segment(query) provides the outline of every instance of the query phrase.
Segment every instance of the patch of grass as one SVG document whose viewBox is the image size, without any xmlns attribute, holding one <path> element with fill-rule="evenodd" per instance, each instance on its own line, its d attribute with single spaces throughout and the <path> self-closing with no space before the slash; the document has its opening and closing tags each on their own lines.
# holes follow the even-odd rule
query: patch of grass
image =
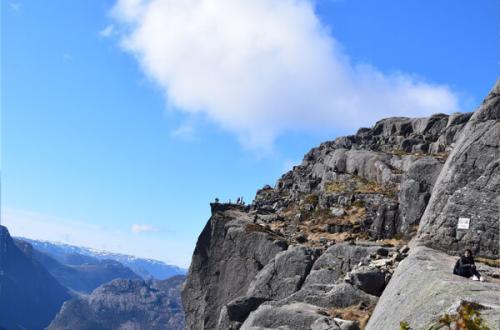
<svg viewBox="0 0 500 330">
<path fill-rule="evenodd" d="M 365 207 L 365 202 L 362 200 L 356 200 L 355 202 L 351 204 L 352 206 L 356 207 L 361 208 Z"/>
<path fill-rule="evenodd" d="M 401 321 L 400 324 L 400 330 L 411 330 L 411 329 L 408 322 L 406 321 Z"/>
<path fill-rule="evenodd" d="M 409 155 L 412 153 L 409 153 L 403 150 L 399 149 L 396 149 L 392 151 L 392 154 L 398 156 L 402 156 Z"/>
<path fill-rule="evenodd" d="M 369 319 L 373 311 L 374 307 L 373 305 L 367 305 L 361 302 L 360 304 L 343 308 L 330 309 L 329 314 L 330 316 L 346 320 L 354 321 L 358 323 L 361 329 L 365 329 Z"/>
<path fill-rule="evenodd" d="M 475 261 L 480 262 L 492 267 L 500 267 L 500 259 L 495 259 L 480 257 L 475 257 Z"/>
<path fill-rule="evenodd" d="M 333 181 L 325 184 L 325 191 L 328 193 L 336 193 L 345 192 L 347 189 L 348 188 L 346 183 L 344 182 Z"/>
<path fill-rule="evenodd" d="M 461 330 L 491 330 L 486 324 L 479 311 L 483 306 L 476 304 L 468 302 L 462 302 L 458 310 L 458 313 L 453 315 L 445 314 L 439 318 L 439 322 L 437 326 L 443 326 L 454 329 Z"/>
<path fill-rule="evenodd" d="M 382 185 L 374 181 L 368 180 L 362 177 L 355 175 L 353 175 L 350 181 L 346 182 L 332 181 L 325 184 L 325 189 L 326 193 L 339 193 L 344 192 L 364 194 L 372 194 L 376 193 L 383 194 L 391 198 L 395 198 L 397 193 L 398 189 L 396 185 Z"/>
<path fill-rule="evenodd" d="M 305 205 L 306 204 L 310 204 L 316 207 L 319 201 L 319 198 L 317 194 L 311 194 L 307 196 L 306 196 L 304 200 Z"/>
<path fill-rule="evenodd" d="M 268 232 L 264 227 L 258 224 L 254 224 L 253 223 L 249 224 L 246 224 L 245 228 L 245 232 Z"/>
</svg>

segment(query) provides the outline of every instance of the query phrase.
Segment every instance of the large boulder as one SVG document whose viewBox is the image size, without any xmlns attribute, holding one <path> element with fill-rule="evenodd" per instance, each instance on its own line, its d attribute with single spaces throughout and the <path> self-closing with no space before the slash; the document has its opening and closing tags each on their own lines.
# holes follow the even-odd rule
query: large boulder
<svg viewBox="0 0 500 330">
<path fill-rule="evenodd" d="M 301 246 L 290 247 L 287 251 L 278 253 L 273 260 L 268 263 L 256 276 L 250 285 L 246 296 L 253 296 L 263 298 L 276 300 L 284 298 L 299 290 L 310 270 L 316 258 L 315 250 Z"/>
<path fill-rule="evenodd" d="M 499 154 L 500 132 L 500 79 L 481 106 L 472 116 L 461 133 L 456 146 L 448 158 L 434 186 L 429 204 L 422 218 L 418 235 L 421 243 L 451 253 L 456 253 L 466 248 L 471 248 L 477 254 L 485 257 L 498 258 L 499 252 L 499 240 L 498 219 L 500 200 L 500 161 Z M 458 218 L 470 218 L 470 227 L 466 229 L 457 229 Z"/>
<path fill-rule="evenodd" d="M 298 330 L 309 329 L 314 322 L 320 319 L 324 318 L 325 313 L 322 309 L 315 306 L 303 303 L 294 303 L 286 305 L 280 306 L 262 305 L 255 311 L 251 313 L 240 329 L 242 330 L 275 329 L 281 329 Z"/>
<path fill-rule="evenodd" d="M 311 271 L 304 284 L 304 287 L 331 287 L 340 279 L 341 279 L 359 263 L 373 253 L 376 253 L 378 247 L 374 246 L 365 246 L 346 243 L 340 243 L 332 246 L 325 251 L 316 261 L 313 266 Z"/>
<path fill-rule="evenodd" d="M 381 295 L 385 287 L 385 273 L 375 267 L 369 266 L 361 266 L 356 269 L 349 274 L 349 281 L 356 287 L 367 293 L 377 296 Z"/>
</svg>

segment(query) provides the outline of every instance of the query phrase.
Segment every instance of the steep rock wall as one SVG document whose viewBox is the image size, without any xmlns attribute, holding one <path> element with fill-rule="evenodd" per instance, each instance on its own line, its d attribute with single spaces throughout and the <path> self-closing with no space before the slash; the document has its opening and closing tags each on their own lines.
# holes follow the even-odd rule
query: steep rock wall
<svg viewBox="0 0 500 330">
<path fill-rule="evenodd" d="M 458 142 L 441 171 L 433 190 L 429 204 L 422 218 L 418 236 L 421 242 L 425 245 L 452 253 L 456 253 L 470 247 L 476 254 L 491 258 L 499 258 L 499 214 L 500 197 L 498 193 L 500 189 L 500 155 L 499 151 L 500 135 L 500 79 L 481 106 L 473 115 L 459 136 Z M 459 217 L 470 218 L 470 229 L 456 229 Z"/>
</svg>

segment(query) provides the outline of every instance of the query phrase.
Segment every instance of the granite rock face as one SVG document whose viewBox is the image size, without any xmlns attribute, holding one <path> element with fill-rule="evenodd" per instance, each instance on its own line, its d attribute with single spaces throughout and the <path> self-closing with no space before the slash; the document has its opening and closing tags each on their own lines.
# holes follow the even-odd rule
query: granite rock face
<svg viewBox="0 0 500 330">
<path fill-rule="evenodd" d="M 286 250 L 288 244 L 283 239 L 252 224 L 250 217 L 246 214 L 241 206 L 235 205 L 213 204 L 212 209 L 213 215 L 203 230 L 196 245 L 186 284 L 182 292 L 182 298 L 186 315 L 186 329 L 214 329 L 218 321 L 219 315 L 223 306 L 232 300 L 246 293 L 251 282 L 260 270 L 272 260 L 277 253 Z"/>
<path fill-rule="evenodd" d="M 460 133 L 457 144 L 439 175 L 428 206 L 423 217 L 419 232 L 419 239 L 428 246 L 455 253 L 470 248 L 479 255 L 491 258 L 498 258 L 499 252 L 499 240 L 500 170 L 500 152 L 499 148 L 500 138 L 500 79 L 481 106 L 474 114 Z M 470 218 L 470 228 L 467 230 L 457 229 L 458 217 Z"/>
<path fill-rule="evenodd" d="M 427 118 L 390 118 L 379 121 L 371 128 L 362 128 L 355 134 L 323 143 L 306 154 L 302 163 L 283 175 L 273 187 L 267 185 L 260 189 L 251 205 L 212 204 L 212 216 L 199 237 L 182 295 L 187 329 L 353 329 L 362 327 L 375 307 L 372 329 L 397 329 L 401 320 L 395 309 L 400 310 L 409 321 L 417 320 L 418 304 L 411 303 L 413 294 L 435 307 L 432 316 L 445 312 L 436 297 L 458 294 L 461 289 L 468 291 L 465 281 L 451 281 L 457 291 L 446 291 L 446 282 L 433 286 L 434 280 L 421 286 L 432 285 L 422 293 L 408 283 L 417 271 L 420 282 L 437 268 L 436 276 L 451 274 L 450 262 L 435 266 L 439 258 L 427 263 L 428 256 L 436 251 L 420 247 L 411 250 L 412 261 L 405 261 L 409 251 L 407 243 L 418 234 L 419 241 L 431 247 L 453 253 L 470 246 L 481 256 L 498 258 L 498 135 L 499 87 L 498 83 L 477 113 L 436 114 Z M 471 231 L 456 231 L 457 216 L 471 218 Z M 389 306 L 395 294 L 400 304 L 394 308 Z M 493 306 L 490 297 L 485 295 L 484 302 Z M 491 287 L 498 289 L 498 284 L 490 283 Z"/>
<path fill-rule="evenodd" d="M 69 292 L 62 286 L 30 255 L 25 253 L 15 244 L 6 227 L 0 226 L 0 328 L 11 329 L 31 329 L 36 330 L 45 328 L 56 314 L 66 300 L 71 298 Z"/>
<path fill-rule="evenodd" d="M 180 299 L 180 289 L 186 277 L 180 275 L 164 280 L 151 280 L 147 281 L 119 279 L 101 286 L 93 291 L 91 295 L 66 302 L 48 328 L 50 330 L 77 329 L 86 330 L 112 329 L 157 330 L 179 330 L 184 329 L 184 316 Z"/>
<path fill-rule="evenodd" d="M 491 329 L 498 329 L 500 322 L 500 286 L 497 282 L 485 283 L 471 280 L 452 274 L 452 270 L 457 258 L 427 247 L 419 246 L 412 249 L 408 258 L 402 261 L 379 301 L 368 323 L 367 330 L 392 329 L 399 329 L 400 321 L 407 321 L 413 329 L 426 329 L 438 321 L 440 316 L 446 313 L 453 314 L 461 302 L 474 302 L 484 307 L 481 313 Z M 498 274 L 498 270 L 492 270 Z"/>
</svg>

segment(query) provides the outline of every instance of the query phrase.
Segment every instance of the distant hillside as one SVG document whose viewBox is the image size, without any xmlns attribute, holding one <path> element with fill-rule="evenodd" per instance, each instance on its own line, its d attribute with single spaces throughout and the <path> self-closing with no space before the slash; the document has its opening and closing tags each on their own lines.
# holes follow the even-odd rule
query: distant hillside
<svg viewBox="0 0 500 330">
<path fill-rule="evenodd" d="M 48 328 L 50 330 L 71 330 L 75 329 L 86 330 L 105 330 L 121 329 L 150 330 L 159 329 L 180 330 L 184 329 L 184 316 L 181 303 L 180 292 L 185 276 L 175 276 L 163 281 L 155 280 L 144 281 L 140 280 L 115 280 L 94 290 L 90 296 L 71 300 L 65 303 L 60 311 Z"/>
<path fill-rule="evenodd" d="M 0 226 L 0 328 L 11 329 L 32 329 L 37 330 L 46 328 L 62 306 L 63 302 L 71 298 L 67 290 L 59 284 L 57 280 L 48 273 L 38 261 L 30 256 L 25 254 L 14 242 L 6 227 Z"/>
<path fill-rule="evenodd" d="M 79 293 L 89 294 L 96 288 L 101 285 L 116 279 L 141 279 L 141 277 L 135 273 L 129 268 L 124 266 L 119 262 L 112 260 L 99 260 L 95 258 L 85 258 L 86 262 L 78 265 L 74 265 L 64 264 L 45 253 L 33 248 L 31 244 L 22 240 L 16 239 L 15 242 L 21 250 L 38 262 L 65 287 Z"/>
<path fill-rule="evenodd" d="M 35 240 L 24 238 L 17 238 L 29 243 L 37 250 L 50 256 L 63 264 L 78 266 L 87 263 L 93 263 L 104 260 L 112 260 L 117 261 L 129 268 L 135 273 L 146 279 L 166 279 L 173 276 L 186 274 L 186 270 L 173 265 L 169 265 L 161 261 L 150 259 L 139 258 L 133 256 L 97 250 L 95 249 L 74 246 L 66 244 Z"/>
</svg>

